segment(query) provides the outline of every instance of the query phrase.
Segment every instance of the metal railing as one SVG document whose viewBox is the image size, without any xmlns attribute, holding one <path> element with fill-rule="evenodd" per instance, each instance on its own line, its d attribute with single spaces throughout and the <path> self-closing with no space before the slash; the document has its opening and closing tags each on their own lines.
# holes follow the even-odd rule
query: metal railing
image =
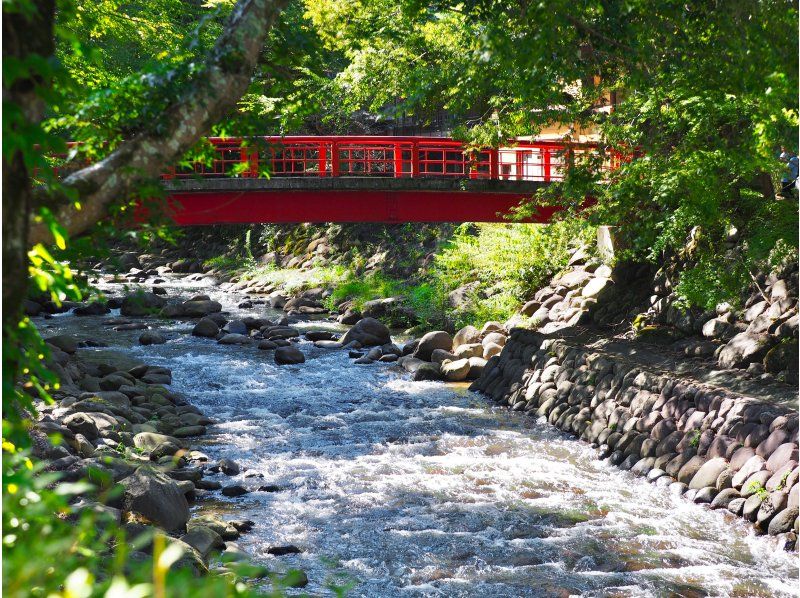
<svg viewBox="0 0 800 598">
<path fill-rule="evenodd" d="M 169 167 L 162 175 L 162 179 L 238 177 L 253 178 L 268 174 L 273 177 L 346 177 L 447 178 L 550 182 L 562 180 L 567 170 L 582 160 L 595 157 L 595 167 L 603 171 L 615 170 L 626 158 L 620 152 L 601 148 L 597 144 L 544 141 L 510 141 L 507 147 L 496 148 L 468 149 L 462 142 L 448 138 L 355 136 L 290 136 L 286 137 L 207 138 L 213 149 L 213 158 L 186 166 Z M 86 164 L 85 160 L 76 160 L 56 167 L 61 175 Z"/>
</svg>

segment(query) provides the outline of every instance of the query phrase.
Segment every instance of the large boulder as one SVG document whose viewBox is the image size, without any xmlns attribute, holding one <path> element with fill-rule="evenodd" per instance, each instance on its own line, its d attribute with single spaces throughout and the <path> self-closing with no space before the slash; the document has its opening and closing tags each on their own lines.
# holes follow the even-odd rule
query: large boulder
<svg viewBox="0 0 800 598">
<path fill-rule="evenodd" d="M 78 316 L 95 316 L 110 313 L 111 310 L 105 302 L 98 301 L 94 301 L 84 305 L 74 308 L 73 313 Z"/>
<path fill-rule="evenodd" d="M 167 531 L 183 530 L 189 518 L 189 508 L 184 494 L 173 480 L 167 476 L 148 467 L 139 467 L 133 474 L 125 478 L 120 482 L 124 488 L 123 503 L 124 510 L 141 515 L 154 522 Z"/>
<path fill-rule="evenodd" d="M 49 337 L 44 339 L 47 343 L 56 347 L 65 353 L 70 354 L 74 354 L 78 347 L 78 340 L 72 335 L 65 334 Z"/>
<path fill-rule="evenodd" d="M 208 316 L 209 314 L 221 311 L 222 307 L 220 303 L 209 299 L 191 299 L 180 305 L 180 312 L 182 316 L 189 317 L 201 317 Z"/>
<path fill-rule="evenodd" d="M 156 330 L 147 330 L 140 335 L 139 339 L 139 344 L 144 345 L 163 344 L 167 342 L 167 340 L 164 334 Z"/>
<path fill-rule="evenodd" d="M 462 381 L 466 379 L 470 371 L 470 359 L 459 359 L 454 361 L 449 361 L 441 366 L 441 372 L 445 379 L 452 382 Z"/>
<path fill-rule="evenodd" d="M 694 475 L 689 483 L 689 489 L 699 489 L 711 486 L 715 486 L 717 478 L 727 467 L 727 463 L 724 458 L 718 457 L 710 460 L 703 464 L 698 471 Z"/>
<path fill-rule="evenodd" d="M 279 365 L 287 365 L 305 363 L 305 357 L 302 351 L 292 345 L 288 346 L 279 347 L 275 349 L 274 356 L 275 363 Z"/>
<path fill-rule="evenodd" d="M 762 360 L 774 341 L 767 335 L 761 335 L 745 331 L 734 336 L 722 350 L 719 355 L 718 362 L 721 367 L 726 368 L 737 368 L 746 367 L 749 363 Z"/>
<path fill-rule="evenodd" d="M 453 340 L 449 333 L 442 331 L 433 331 L 424 335 L 419 342 L 413 356 L 424 361 L 430 361 L 434 350 L 438 349 L 442 349 L 447 351 L 451 351 L 453 344 Z"/>
<path fill-rule="evenodd" d="M 351 341 L 356 341 L 363 346 L 368 346 L 383 345 L 391 342 L 390 332 L 387 326 L 373 318 L 363 318 L 356 323 L 344 336 L 341 340 L 342 345 L 347 346 Z"/>
<path fill-rule="evenodd" d="M 120 314 L 124 316 L 136 317 L 154 314 L 163 307 L 167 303 L 165 299 L 151 292 L 138 291 L 125 297 L 122 302 Z"/>
<path fill-rule="evenodd" d="M 217 324 L 211 319 L 207 317 L 204 317 L 196 323 L 192 331 L 192 335 L 201 337 L 214 338 L 218 335 L 220 330 Z"/>
<path fill-rule="evenodd" d="M 460 346 L 480 343 L 480 332 L 474 326 L 468 325 L 459 330 L 453 337 L 452 348 L 456 351 Z"/>
</svg>

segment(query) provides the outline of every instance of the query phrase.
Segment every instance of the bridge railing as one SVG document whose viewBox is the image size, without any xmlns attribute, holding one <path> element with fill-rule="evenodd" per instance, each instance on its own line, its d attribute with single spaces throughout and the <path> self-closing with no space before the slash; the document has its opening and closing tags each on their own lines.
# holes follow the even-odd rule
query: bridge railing
<svg viewBox="0 0 800 598">
<path fill-rule="evenodd" d="M 614 150 L 602 152 L 598 144 L 543 141 L 514 141 L 501 148 L 466 149 L 462 142 L 448 138 L 363 136 L 286 136 L 288 137 L 208 138 L 215 156 L 209 161 L 197 161 L 188 166 L 167 167 L 161 179 L 242 177 L 251 178 L 262 176 L 265 172 L 274 177 L 345 177 L 450 178 L 548 182 L 561 180 L 572 165 L 591 156 L 597 156 L 601 171 L 614 170 L 626 158 Z M 64 174 L 86 163 L 77 160 L 58 166 L 59 173 Z"/>
</svg>

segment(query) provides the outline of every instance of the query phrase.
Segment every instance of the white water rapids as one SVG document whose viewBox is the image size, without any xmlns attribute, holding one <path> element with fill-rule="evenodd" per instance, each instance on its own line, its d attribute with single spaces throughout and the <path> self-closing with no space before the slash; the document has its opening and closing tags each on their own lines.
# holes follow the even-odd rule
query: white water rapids
<svg viewBox="0 0 800 598">
<path fill-rule="evenodd" d="M 65 315 L 39 322 L 45 334 L 64 331 L 101 340 L 146 363 L 172 368 L 173 386 L 218 423 L 199 447 L 214 459 L 228 457 L 239 463 L 243 472 L 233 479 L 251 488 L 269 484 L 283 489 L 198 503 L 196 511 L 218 511 L 222 502 L 235 505 L 234 516 L 256 520 L 255 528 L 238 543 L 272 569 L 304 568 L 311 583 L 302 591 L 315 595 L 333 595 L 325 585 L 344 576 L 356 583 L 347 595 L 368 597 L 421 596 L 794 596 L 797 586 L 797 555 L 781 553 L 769 539 L 757 537 L 743 520 L 693 504 L 596 458 L 594 449 L 534 419 L 493 406 L 488 400 L 455 385 L 412 381 L 393 364 L 354 365 L 345 351 L 324 350 L 302 341 L 307 362 L 297 366 L 275 366 L 271 353 L 248 347 L 218 345 L 214 340 L 191 337 L 192 322 L 163 322 L 168 344 L 144 347 L 135 344 L 140 332 L 113 332 L 101 325 L 103 318 Z M 235 315 L 264 315 L 263 305 L 243 312 L 234 306 L 243 297 L 203 288 Z M 268 547 L 289 544 L 300 547 L 301 554 L 269 556 Z M 304 322 L 299 327 L 317 329 L 331 324 Z M 170 296 L 190 289 L 170 284 Z M 214 478 L 228 484 L 231 480 L 221 474 Z"/>
</svg>

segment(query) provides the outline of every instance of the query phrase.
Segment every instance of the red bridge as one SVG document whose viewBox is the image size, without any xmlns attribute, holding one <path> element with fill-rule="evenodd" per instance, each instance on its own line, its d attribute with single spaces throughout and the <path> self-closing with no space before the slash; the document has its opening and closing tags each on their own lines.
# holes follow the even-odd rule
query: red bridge
<svg viewBox="0 0 800 598">
<path fill-rule="evenodd" d="M 299 137 L 209 138 L 214 158 L 185 167 L 172 168 L 162 176 L 173 218 L 178 225 L 198 225 L 235 223 L 338 222 L 502 222 L 509 210 L 551 182 L 562 180 L 565 170 L 581 159 L 596 155 L 603 170 L 616 169 L 621 159 L 617 152 L 602 153 L 596 145 L 538 141 L 515 141 L 504 148 L 469 149 L 461 142 L 446 138 L 416 137 Z M 547 223 L 560 206 L 546 206 L 528 221 Z"/>
</svg>

